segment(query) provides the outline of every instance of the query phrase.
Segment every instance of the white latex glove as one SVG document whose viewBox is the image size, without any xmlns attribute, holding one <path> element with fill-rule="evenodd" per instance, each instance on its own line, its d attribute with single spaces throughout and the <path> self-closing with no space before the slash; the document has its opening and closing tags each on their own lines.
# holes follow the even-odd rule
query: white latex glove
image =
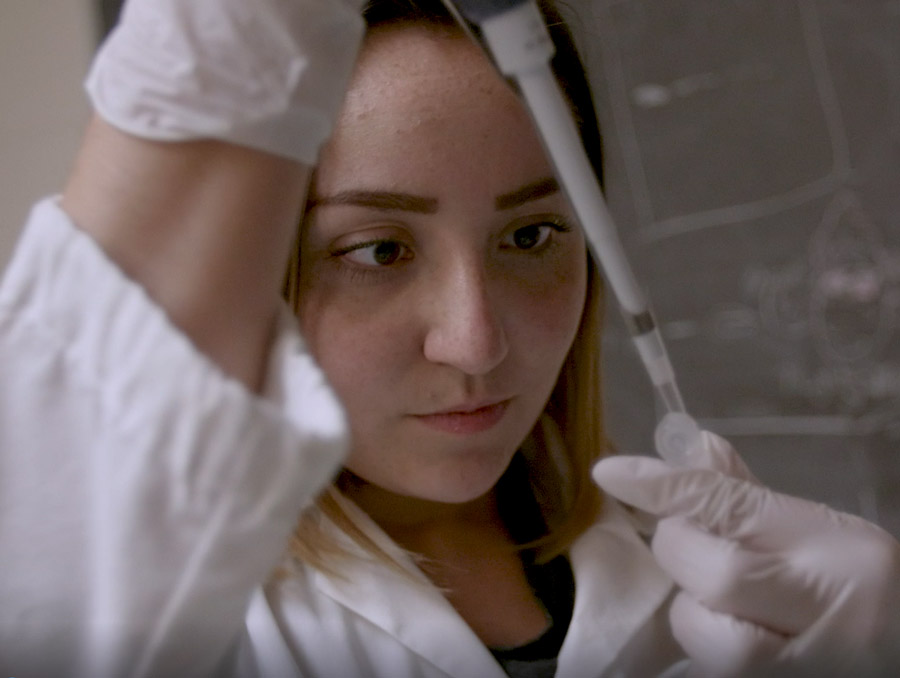
<svg viewBox="0 0 900 678">
<path fill-rule="evenodd" d="M 220 139 L 314 164 L 318 149 L 330 132 L 348 81 L 363 32 L 363 22 L 358 10 L 364 0 L 129 0 L 118 25 L 100 50 L 85 84 L 97 112 L 112 125 L 140 137 L 158 140 Z"/>
<path fill-rule="evenodd" d="M 660 518 L 651 546 L 659 563 L 680 588 L 670 611 L 673 634 L 691 659 L 690 676 L 900 676 L 900 544 L 883 530 L 857 517 L 837 512 L 822 505 L 775 492 L 757 483 L 728 442 L 710 432 L 701 432 L 687 448 L 687 466 L 675 468 L 656 458 L 620 456 L 601 460 L 593 470 L 594 479 L 611 496 Z"/>
</svg>

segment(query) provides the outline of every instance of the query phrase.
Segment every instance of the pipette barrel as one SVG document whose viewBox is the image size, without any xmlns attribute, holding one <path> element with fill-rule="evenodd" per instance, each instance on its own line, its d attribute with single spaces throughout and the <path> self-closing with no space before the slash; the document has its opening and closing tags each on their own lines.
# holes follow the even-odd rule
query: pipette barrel
<svg viewBox="0 0 900 678">
<path fill-rule="evenodd" d="M 667 411 L 681 412 L 685 409 L 663 341 L 649 308 L 649 304 L 632 270 L 604 198 L 596 175 L 584 148 L 568 103 L 550 67 L 554 49 L 537 6 L 533 2 L 527 1 L 482 20 L 480 26 L 488 46 L 502 72 L 515 78 L 566 195 L 583 229 L 591 252 L 604 274 L 623 313 L 642 362 Z"/>
</svg>

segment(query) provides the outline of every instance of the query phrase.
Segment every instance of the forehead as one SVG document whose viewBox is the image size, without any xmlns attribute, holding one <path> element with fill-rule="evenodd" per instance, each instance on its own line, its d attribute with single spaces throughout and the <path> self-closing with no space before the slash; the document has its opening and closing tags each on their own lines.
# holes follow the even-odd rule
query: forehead
<svg viewBox="0 0 900 678">
<path fill-rule="evenodd" d="M 513 91 L 479 49 L 460 33 L 416 25 L 376 29 L 368 35 L 330 142 L 324 147 L 318 170 L 317 188 L 328 192 L 346 180 L 358 183 L 395 181 L 405 184 L 468 168 L 468 175 L 492 174 L 518 185 L 550 171 L 529 116 Z"/>
<path fill-rule="evenodd" d="M 406 106 L 436 98 L 434 104 L 451 99 L 461 93 L 471 94 L 476 90 L 496 98 L 494 104 L 504 100 L 511 106 L 516 98 L 478 47 L 459 31 L 420 24 L 404 24 L 396 26 L 379 28 L 369 32 L 364 43 L 348 93 L 346 108 L 353 110 L 377 93 L 389 89 L 397 106 Z M 439 111 L 441 106 L 433 106 L 433 113 Z"/>
</svg>

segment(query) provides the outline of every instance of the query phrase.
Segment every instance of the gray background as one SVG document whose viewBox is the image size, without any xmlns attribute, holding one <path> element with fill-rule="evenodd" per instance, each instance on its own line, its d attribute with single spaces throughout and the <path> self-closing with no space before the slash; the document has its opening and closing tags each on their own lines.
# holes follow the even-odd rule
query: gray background
<svg viewBox="0 0 900 678">
<path fill-rule="evenodd" d="M 81 84 L 97 35 L 96 0 L 0 0 L 0 149 L 0 271 L 6 261 L 32 203 L 41 196 L 59 191 L 70 166 L 88 115 L 88 107 Z"/>
<path fill-rule="evenodd" d="M 581 40 L 589 61 L 606 140 L 608 197 L 633 263 L 653 302 L 689 409 L 705 427 L 727 436 L 764 480 L 777 487 L 862 514 L 900 535 L 900 117 L 900 2 L 896 0 L 596 0 L 579 4 Z M 649 387 L 612 307 L 605 351 L 607 425 L 615 442 L 625 450 L 649 450 L 656 411 Z"/>
</svg>

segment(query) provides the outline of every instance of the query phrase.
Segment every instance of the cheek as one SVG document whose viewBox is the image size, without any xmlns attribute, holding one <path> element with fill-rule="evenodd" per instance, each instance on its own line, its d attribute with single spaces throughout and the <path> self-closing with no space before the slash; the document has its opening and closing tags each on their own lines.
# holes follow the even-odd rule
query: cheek
<svg viewBox="0 0 900 678">
<path fill-rule="evenodd" d="M 536 320 L 550 336 L 571 342 L 579 324 L 583 311 L 587 287 L 587 255 L 583 246 L 569 246 L 564 256 L 559 257 L 551 267 L 540 276 L 527 281 L 522 287 L 535 301 L 536 313 Z"/>
<path fill-rule="evenodd" d="M 559 279 L 552 296 L 552 302 L 547 317 L 548 328 L 553 334 L 554 341 L 558 344 L 562 352 L 560 363 L 569 350 L 579 326 L 583 314 L 586 294 L 586 267 L 576 265 L 571 273 Z"/>
<path fill-rule="evenodd" d="M 302 288 L 298 315 L 302 331 L 312 353 L 346 407 L 352 411 L 356 403 L 367 403 L 371 407 L 372 390 L 382 384 L 391 383 L 398 368 L 406 358 L 403 327 L 392 313 L 372 314 L 370 305 L 349 303 L 328 284 Z"/>
<path fill-rule="evenodd" d="M 587 259 L 583 255 L 569 258 L 565 265 L 556 268 L 545 276 L 521 282 L 509 291 L 517 300 L 515 304 L 516 311 L 509 316 L 522 354 L 534 363 L 535 370 L 555 375 L 572 345 L 583 315 L 587 284 Z"/>
</svg>

